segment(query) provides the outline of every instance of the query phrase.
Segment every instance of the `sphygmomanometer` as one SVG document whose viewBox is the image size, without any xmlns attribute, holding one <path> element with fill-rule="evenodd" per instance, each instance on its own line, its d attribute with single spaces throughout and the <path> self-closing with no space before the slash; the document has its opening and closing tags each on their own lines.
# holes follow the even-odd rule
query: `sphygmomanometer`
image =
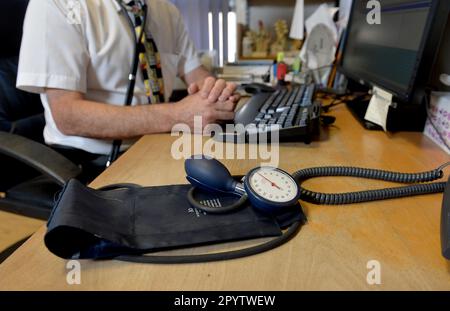
<svg viewBox="0 0 450 311">
<path fill-rule="evenodd" d="M 191 263 L 233 259 L 258 254 L 275 248 L 287 242 L 297 234 L 306 220 L 300 201 L 306 201 L 318 204 L 344 204 L 357 203 L 416 195 L 443 192 L 446 186 L 445 182 L 430 182 L 443 177 L 443 170 L 450 163 L 428 172 L 413 174 L 349 167 L 323 167 L 302 169 L 292 174 L 275 167 L 255 167 L 244 176 L 232 176 L 226 167 L 217 160 L 203 156 L 196 156 L 185 161 L 186 176 L 191 185 L 172 185 L 153 187 L 143 187 L 135 185 L 112 185 L 99 189 L 90 189 L 74 179 L 66 184 L 56 203 L 49 220 L 45 243 L 51 252 L 63 258 L 96 259 L 113 259 L 125 261 L 147 263 Z M 302 182 L 310 178 L 323 176 L 350 176 L 404 183 L 410 185 L 394 188 L 335 194 L 314 192 L 303 187 Z M 262 237 L 273 237 L 267 241 L 244 249 L 195 255 L 180 255 L 170 256 L 153 254 L 160 250 L 236 241 Z M 449 258 L 448 241 L 443 234 L 443 255 Z M 447 232 L 449 226 L 443 223 L 443 232 Z"/>
</svg>

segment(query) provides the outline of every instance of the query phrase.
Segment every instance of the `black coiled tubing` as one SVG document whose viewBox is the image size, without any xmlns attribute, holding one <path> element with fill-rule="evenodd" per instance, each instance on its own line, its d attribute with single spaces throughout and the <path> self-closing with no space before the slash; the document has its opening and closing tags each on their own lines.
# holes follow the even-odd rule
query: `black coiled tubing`
<svg viewBox="0 0 450 311">
<path fill-rule="evenodd" d="M 353 167 L 340 167 L 336 166 L 328 167 L 319 167 L 300 170 L 294 173 L 293 176 L 300 186 L 301 192 L 300 200 L 316 204 L 327 205 L 339 205 L 357 203 L 420 195 L 444 192 L 446 182 L 440 182 L 428 183 L 443 178 L 443 169 L 450 164 L 450 162 L 434 170 L 421 173 L 403 173 L 372 169 Z M 342 176 L 355 177 L 395 182 L 413 185 L 373 190 L 362 191 L 343 193 L 322 193 L 311 191 L 301 187 L 301 183 L 308 179 L 316 177 L 327 177 L 331 176 Z"/>
</svg>

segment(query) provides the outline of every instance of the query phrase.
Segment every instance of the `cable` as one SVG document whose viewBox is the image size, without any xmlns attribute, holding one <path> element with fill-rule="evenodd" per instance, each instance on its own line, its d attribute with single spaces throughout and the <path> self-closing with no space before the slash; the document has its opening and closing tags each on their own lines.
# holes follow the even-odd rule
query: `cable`
<svg viewBox="0 0 450 311">
<path fill-rule="evenodd" d="M 393 188 L 389 188 L 345 193 L 323 193 L 311 191 L 302 187 L 301 190 L 300 200 L 316 204 L 337 205 L 349 204 L 396 198 L 418 195 L 437 193 L 444 192 L 446 182 L 426 183 L 444 177 L 443 169 L 450 165 L 450 161 L 436 169 L 431 171 L 420 173 L 403 173 L 372 169 L 352 167 L 319 167 L 300 170 L 293 174 L 294 179 L 300 184 L 305 180 L 316 177 L 339 176 L 357 177 L 409 184 L 414 183 L 425 183 Z"/>
<path fill-rule="evenodd" d="M 326 113 L 332 108 L 339 105 L 348 103 L 349 102 L 355 102 L 360 100 L 367 96 L 368 95 L 364 93 L 362 94 L 358 94 L 357 93 L 353 94 L 355 97 L 353 99 L 347 100 L 342 97 L 344 97 L 349 95 L 350 94 L 338 95 L 340 96 L 335 96 L 330 104 L 322 106 L 322 111 Z"/>
<path fill-rule="evenodd" d="M 206 206 L 202 204 L 195 199 L 195 195 L 196 187 L 191 187 L 187 195 L 188 201 L 190 205 L 198 209 L 206 212 L 212 214 L 224 214 L 232 212 L 237 210 L 243 207 L 245 202 L 247 201 L 247 195 L 240 195 L 240 198 L 235 202 L 232 204 L 225 207 L 218 207 L 220 208 Z"/>
<path fill-rule="evenodd" d="M 139 42 L 141 42 L 144 34 L 147 21 L 147 5 L 144 4 L 142 7 L 144 16 L 139 37 L 136 35 L 135 26 L 124 5 L 121 1 L 117 1 L 117 2 L 121 8 L 121 13 L 124 14 L 129 25 L 135 42 L 133 53 L 133 61 L 131 66 L 129 75 L 128 79 L 129 81 L 126 94 L 125 106 L 130 106 L 133 98 L 135 85 L 138 66 L 139 60 L 139 54 L 140 52 L 137 48 Z M 106 167 L 109 167 L 118 157 L 122 143 L 122 140 L 114 140 L 112 144 L 112 148 L 107 162 Z"/>
<path fill-rule="evenodd" d="M 297 234 L 303 223 L 302 221 L 297 221 L 292 224 L 282 235 L 265 243 L 244 249 L 232 251 L 209 254 L 174 256 L 161 256 L 123 255 L 113 258 L 122 261 L 140 263 L 165 264 L 177 264 L 196 263 L 228 260 L 251 256 L 271 250 L 280 246 L 286 243 L 290 240 Z"/>
<path fill-rule="evenodd" d="M 329 112 L 330 108 L 346 103 L 340 99 L 334 99 L 330 104 L 322 106 L 322 111 L 326 113 Z"/>
</svg>

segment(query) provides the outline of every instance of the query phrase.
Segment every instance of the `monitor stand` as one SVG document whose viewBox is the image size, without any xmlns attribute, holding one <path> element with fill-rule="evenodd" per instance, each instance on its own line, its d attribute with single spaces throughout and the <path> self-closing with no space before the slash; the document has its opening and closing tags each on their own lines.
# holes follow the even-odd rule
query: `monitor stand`
<svg viewBox="0 0 450 311">
<path fill-rule="evenodd" d="M 382 131 L 383 129 L 382 127 L 372 122 L 365 120 L 365 116 L 369 103 L 370 99 L 364 99 L 368 96 L 358 96 L 358 97 L 352 100 L 346 102 L 347 107 L 363 127 L 369 130 Z"/>
</svg>

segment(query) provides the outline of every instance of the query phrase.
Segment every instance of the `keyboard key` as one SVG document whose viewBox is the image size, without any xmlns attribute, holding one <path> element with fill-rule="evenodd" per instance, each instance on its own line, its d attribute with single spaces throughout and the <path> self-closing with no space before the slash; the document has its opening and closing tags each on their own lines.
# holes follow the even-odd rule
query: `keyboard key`
<svg viewBox="0 0 450 311">
<path fill-rule="evenodd" d="M 298 105 L 293 105 L 290 110 L 288 114 L 288 117 L 294 117 L 298 110 Z"/>
<path fill-rule="evenodd" d="M 257 124 L 260 125 L 265 125 L 268 121 L 269 120 L 264 119 L 262 120 Z"/>
<path fill-rule="evenodd" d="M 283 117 L 279 118 L 276 124 L 280 125 L 282 127 L 284 126 L 286 119 L 286 117 Z"/>
<path fill-rule="evenodd" d="M 259 114 L 255 117 L 255 121 L 259 122 L 260 121 L 264 118 L 264 113 L 260 112 L 261 113 L 257 113 Z"/>
<path fill-rule="evenodd" d="M 278 107 L 275 112 L 278 113 L 284 112 L 285 111 L 289 111 L 290 107 L 288 106 L 281 106 L 283 107 Z"/>
<path fill-rule="evenodd" d="M 291 97 L 290 95 L 289 99 L 286 104 L 287 107 L 291 107 L 294 103 L 300 89 L 301 88 L 297 87 L 293 90 Z"/>
<path fill-rule="evenodd" d="M 315 88 L 315 86 L 313 85 L 309 85 L 306 89 L 305 93 L 302 99 L 301 104 L 302 107 L 311 106 L 312 104 Z"/>
<path fill-rule="evenodd" d="M 266 113 L 269 108 L 273 103 L 274 101 L 280 93 L 280 90 L 278 90 L 271 94 L 271 95 L 260 109 L 260 112 Z"/>
<path fill-rule="evenodd" d="M 274 101 L 271 106 L 271 109 L 276 109 L 280 104 L 285 97 L 288 92 L 288 90 L 286 89 L 282 89 L 278 96 Z"/>
<path fill-rule="evenodd" d="M 282 108 L 287 107 L 288 102 L 290 101 L 292 97 L 295 97 L 296 91 L 296 89 L 293 89 L 285 94 L 285 95 L 280 102 L 277 108 L 277 112 L 279 108 L 284 109 Z M 281 109 L 280 111 L 282 111 Z"/>
<path fill-rule="evenodd" d="M 297 94 L 294 100 L 294 104 L 299 104 L 301 101 L 304 94 L 306 88 L 305 85 L 301 85 Z"/>
</svg>

